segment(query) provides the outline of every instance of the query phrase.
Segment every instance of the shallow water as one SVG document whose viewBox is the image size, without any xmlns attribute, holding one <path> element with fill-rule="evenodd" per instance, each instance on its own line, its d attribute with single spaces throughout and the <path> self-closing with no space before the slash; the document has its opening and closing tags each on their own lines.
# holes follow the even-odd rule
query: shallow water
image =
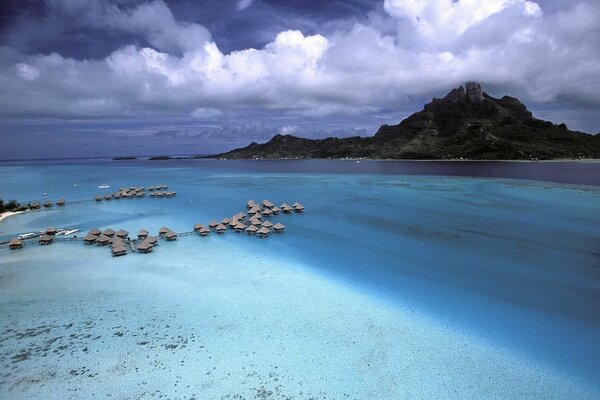
<svg viewBox="0 0 600 400">
<path fill-rule="evenodd" d="M 167 184 L 179 194 L 173 199 L 137 199 L 103 202 L 85 201 L 16 216 L 0 222 L 0 240 L 50 225 L 125 229 L 133 234 L 143 227 L 154 233 L 163 224 L 177 231 L 189 231 L 194 223 L 224 218 L 244 209 L 246 200 L 268 198 L 275 203 L 301 201 L 307 208 L 307 214 L 275 217 L 287 226 L 286 233 L 261 240 L 229 232 L 222 236 L 180 238 L 177 242 L 161 243 L 152 254 L 111 258 L 109 249 L 67 241 L 43 247 L 31 243 L 20 251 L 0 250 L 0 366 L 0 397 L 5 398 L 190 398 L 522 398 L 597 398 L 600 394 L 600 251 L 600 187 L 500 179 L 380 174 L 325 174 L 305 171 L 257 172 L 254 164 L 205 163 L 183 164 L 90 163 L 2 166 L 0 179 L 10 191 L 0 197 L 36 200 L 45 191 L 51 199 L 86 200 L 103 191 L 96 186 L 106 181 L 114 192 L 119 186 Z"/>
</svg>

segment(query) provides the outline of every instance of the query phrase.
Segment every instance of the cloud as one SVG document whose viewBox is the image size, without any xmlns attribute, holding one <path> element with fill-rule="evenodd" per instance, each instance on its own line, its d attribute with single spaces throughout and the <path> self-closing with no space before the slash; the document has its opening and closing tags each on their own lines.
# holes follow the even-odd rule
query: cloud
<svg viewBox="0 0 600 400">
<path fill-rule="evenodd" d="M 244 10 L 245 9 L 249 7 L 253 4 L 254 0 L 239 0 L 236 7 L 238 11 Z"/>
<path fill-rule="evenodd" d="M 80 20 L 96 29 L 126 32 L 144 39 L 147 44 L 133 43 L 116 48 L 105 58 L 78 60 L 55 53 L 25 55 L 8 48 L 0 48 L 0 113 L 6 116 L 43 116 L 65 118 L 85 118 L 145 116 L 185 116 L 200 119 L 220 118 L 249 110 L 319 118 L 335 115 L 364 115 L 413 107 L 434 94 L 441 95 L 450 88 L 466 80 L 479 80 L 488 88 L 540 103 L 561 101 L 600 106 L 600 34 L 595 23 L 600 17 L 600 3 L 579 1 L 559 9 L 545 10 L 538 3 L 524 0 L 491 0 L 484 2 L 472 0 L 385 0 L 382 7 L 358 22 L 353 21 L 327 34 L 306 34 L 298 30 L 279 31 L 265 46 L 223 53 L 206 28 L 198 24 L 177 20 L 164 1 L 154 1 L 128 6 L 103 1 L 65 0 L 47 0 L 52 12 Z"/>
</svg>

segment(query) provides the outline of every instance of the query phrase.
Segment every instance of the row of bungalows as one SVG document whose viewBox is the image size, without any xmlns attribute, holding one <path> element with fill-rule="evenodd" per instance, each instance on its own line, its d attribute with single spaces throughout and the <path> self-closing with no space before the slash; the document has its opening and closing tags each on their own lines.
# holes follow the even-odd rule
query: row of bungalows
<svg viewBox="0 0 600 400">
<path fill-rule="evenodd" d="M 203 224 L 198 223 L 193 226 L 195 232 L 202 236 L 208 236 L 210 233 L 210 229 L 206 226 L 201 225 Z"/>
<path fill-rule="evenodd" d="M 148 190 L 152 192 L 155 191 L 165 190 L 169 188 L 168 187 L 167 185 L 159 185 L 155 186 L 152 186 L 148 187 Z"/>
<path fill-rule="evenodd" d="M 159 235 L 168 241 L 172 241 L 177 240 L 177 233 L 168 228 L 164 226 L 159 229 Z"/>
<path fill-rule="evenodd" d="M 43 207 L 47 208 L 51 208 L 54 204 L 51 200 L 47 200 L 43 202 Z M 60 207 L 65 205 L 65 200 L 62 198 L 56 201 L 56 205 Z M 30 208 L 37 209 L 41 208 L 40 207 L 39 202 L 35 202 L 30 204 Z"/>
<path fill-rule="evenodd" d="M 174 191 L 155 191 L 157 192 L 150 193 L 150 197 L 159 197 L 157 198 L 166 197 L 172 197 L 176 196 L 176 192 Z"/>
</svg>

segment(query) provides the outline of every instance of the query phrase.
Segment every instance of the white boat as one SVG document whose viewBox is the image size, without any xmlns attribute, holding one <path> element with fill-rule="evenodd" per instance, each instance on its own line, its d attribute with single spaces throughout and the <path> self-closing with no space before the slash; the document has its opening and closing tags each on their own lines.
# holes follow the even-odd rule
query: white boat
<svg viewBox="0 0 600 400">
<path fill-rule="evenodd" d="M 64 234 L 65 236 L 70 235 L 79 231 L 79 229 L 72 229 L 70 230 L 66 230 Z"/>
<path fill-rule="evenodd" d="M 60 230 L 56 232 L 56 235 L 62 235 L 66 234 L 66 230 L 62 229 L 64 230 Z"/>
<path fill-rule="evenodd" d="M 25 233 L 27 234 L 22 234 L 18 236 L 18 239 L 26 239 L 30 238 L 35 237 L 36 234 L 34 233 Z"/>
<path fill-rule="evenodd" d="M 103 189 L 110 188 L 110 186 L 108 184 L 104 183 L 102 183 L 102 184 L 98 186 L 98 188 Z"/>
<path fill-rule="evenodd" d="M 42 194 L 43 196 L 47 196 L 49 194 L 47 192 L 43 192 Z"/>
</svg>

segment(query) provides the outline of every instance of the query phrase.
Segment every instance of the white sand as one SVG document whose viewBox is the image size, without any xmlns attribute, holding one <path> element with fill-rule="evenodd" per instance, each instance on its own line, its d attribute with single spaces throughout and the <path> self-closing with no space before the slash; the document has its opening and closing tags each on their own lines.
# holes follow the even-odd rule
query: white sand
<svg viewBox="0 0 600 400">
<path fill-rule="evenodd" d="M 19 211 L 15 212 L 4 212 L 0 214 L 0 221 L 4 220 L 4 219 L 14 215 L 20 214 L 26 212 L 24 211 Z"/>
</svg>

